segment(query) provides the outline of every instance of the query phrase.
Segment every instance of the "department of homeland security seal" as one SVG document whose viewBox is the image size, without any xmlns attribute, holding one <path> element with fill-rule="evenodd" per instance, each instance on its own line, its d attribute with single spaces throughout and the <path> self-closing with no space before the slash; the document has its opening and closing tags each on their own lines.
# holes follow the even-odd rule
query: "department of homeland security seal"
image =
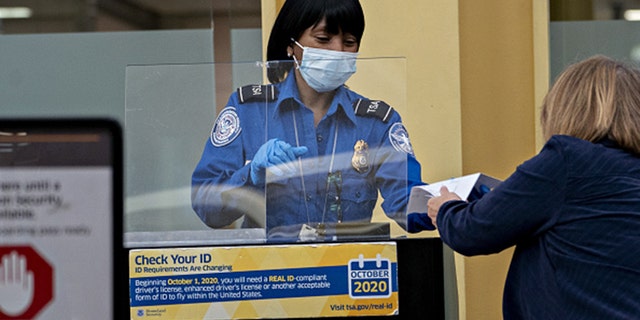
<svg viewBox="0 0 640 320">
<path fill-rule="evenodd" d="M 408 133 L 405 127 L 399 122 L 394 123 L 389 131 L 389 139 L 392 145 L 397 151 L 404 152 L 408 154 L 414 155 L 412 146 L 410 142 Z"/>
<path fill-rule="evenodd" d="M 211 142 L 214 146 L 219 147 L 225 146 L 232 142 L 236 138 L 237 138 L 241 131 L 240 120 L 236 112 L 234 107 L 228 106 L 219 113 L 211 132 Z"/>
</svg>

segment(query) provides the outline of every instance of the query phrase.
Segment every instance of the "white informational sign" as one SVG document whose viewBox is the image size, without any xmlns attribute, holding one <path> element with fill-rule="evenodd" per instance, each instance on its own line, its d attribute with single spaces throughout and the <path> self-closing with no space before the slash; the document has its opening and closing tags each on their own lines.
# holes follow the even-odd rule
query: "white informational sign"
<svg viewBox="0 0 640 320">
<path fill-rule="evenodd" d="M 115 127 L 105 121 L 4 121 L 0 120 L 0 319 L 114 319 L 119 309 L 114 307 L 116 232 L 122 237 L 120 228 L 114 223 L 116 207 L 121 201 L 116 201 L 116 184 L 120 182 L 114 164 L 114 149 L 122 145 L 112 135 Z"/>
<path fill-rule="evenodd" d="M 107 168 L 30 168 L 26 169 L 0 169 L 0 271 L 0 300 L 0 319 L 27 318 L 36 315 L 43 319 L 68 319 L 71 311 L 76 319 L 110 319 L 112 278 L 110 257 L 111 243 L 103 239 L 111 239 L 111 171 Z"/>
</svg>

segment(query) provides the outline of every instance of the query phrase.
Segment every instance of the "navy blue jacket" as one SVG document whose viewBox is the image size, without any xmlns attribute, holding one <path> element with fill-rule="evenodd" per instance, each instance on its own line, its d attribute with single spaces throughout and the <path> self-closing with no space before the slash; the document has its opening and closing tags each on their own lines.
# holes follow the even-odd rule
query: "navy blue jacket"
<svg viewBox="0 0 640 320">
<path fill-rule="evenodd" d="M 504 291 L 503 312 L 505 319 L 638 319 L 640 315 L 640 158 L 617 147 L 609 141 L 593 143 L 572 137 L 559 135 L 551 138 L 538 155 L 519 166 L 514 174 L 479 200 L 468 203 L 461 201 L 447 201 L 438 212 L 437 224 L 442 240 L 453 249 L 465 255 L 475 255 L 495 253 L 512 246 L 516 245 Z"/>
</svg>

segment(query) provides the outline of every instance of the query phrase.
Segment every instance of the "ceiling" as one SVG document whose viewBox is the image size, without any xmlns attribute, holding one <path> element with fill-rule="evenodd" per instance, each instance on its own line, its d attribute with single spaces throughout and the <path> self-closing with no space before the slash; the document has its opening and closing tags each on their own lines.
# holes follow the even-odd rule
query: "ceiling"
<svg viewBox="0 0 640 320">
<path fill-rule="evenodd" d="M 30 19 L 0 19 L 0 33 L 9 34 L 67 32 L 107 31 L 210 28 L 214 19 L 224 18 L 239 24 L 234 27 L 243 27 L 260 28 L 260 0 L 0 0 L 0 7 L 30 7 L 33 14 Z M 588 1 L 562 0 L 550 0 L 550 6 L 567 6 L 574 9 L 582 3 L 591 4 L 592 20 L 620 19 L 620 13 L 628 9 L 640 9 L 640 0 L 592 0 Z M 392 4 L 397 0 L 389 0 Z"/>
<path fill-rule="evenodd" d="M 619 19 L 623 19 L 624 11 L 632 9 L 636 10 L 640 10 L 640 0 L 592 0 L 593 4 L 593 20 L 604 20 Z"/>
<path fill-rule="evenodd" d="M 233 20 L 254 21 L 249 23 L 247 27 L 259 27 L 260 15 L 260 0 L 0 0 L 0 7 L 29 7 L 32 11 L 32 17 L 27 19 L 8 19 L 0 20 L 0 32 L 7 34 L 64 32 L 104 31 L 204 28 L 210 28 L 212 24 L 212 19 L 224 17 Z"/>
</svg>

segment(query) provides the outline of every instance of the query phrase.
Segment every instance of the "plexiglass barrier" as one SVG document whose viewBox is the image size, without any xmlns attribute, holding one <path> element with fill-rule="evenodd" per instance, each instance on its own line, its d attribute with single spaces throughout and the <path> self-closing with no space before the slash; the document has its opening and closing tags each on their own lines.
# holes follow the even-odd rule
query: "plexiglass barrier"
<svg viewBox="0 0 640 320">
<path fill-rule="evenodd" d="M 406 208 L 410 187 L 419 182 L 419 169 L 409 137 L 410 130 L 400 120 L 409 115 L 406 99 L 406 60 L 402 58 L 357 59 L 357 72 L 333 94 L 328 108 L 316 113 L 314 102 L 298 89 L 291 61 L 220 64 L 160 65 L 128 66 L 126 74 L 125 146 L 125 173 L 126 179 L 125 220 L 126 242 L 129 247 L 195 244 L 224 244 L 235 243 L 333 241 L 387 239 L 406 236 L 407 219 Z M 273 84 L 266 80 L 283 71 L 281 83 Z M 223 94 L 225 105 L 216 105 L 216 98 Z M 238 88 L 230 92 L 216 92 L 216 88 Z M 221 76 L 216 70 L 230 70 Z"/>
</svg>

